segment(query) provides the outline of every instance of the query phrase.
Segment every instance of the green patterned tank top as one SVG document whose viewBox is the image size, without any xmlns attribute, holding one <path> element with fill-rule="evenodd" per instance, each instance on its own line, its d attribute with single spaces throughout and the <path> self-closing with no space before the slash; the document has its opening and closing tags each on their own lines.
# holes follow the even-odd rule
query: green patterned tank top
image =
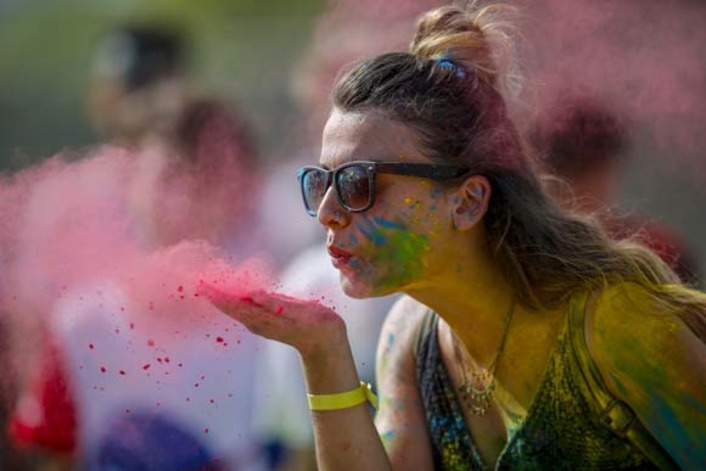
<svg viewBox="0 0 706 471">
<path fill-rule="evenodd" d="M 495 470 L 641 470 L 658 469 L 643 453 L 599 423 L 579 386 L 580 370 L 571 350 L 572 346 L 567 333 L 568 315 L 537 391 L 524 420 L 509 438 L 497 461 Z M 468 429 L 452 384 L 441 357 L 437 336 L 438 316 L 430 311 L 420 340 L 416 361 L 418 382 L 432 442 L 435 471 L 487 470 L 493 468 L 481 459 Z"/>
</svg>

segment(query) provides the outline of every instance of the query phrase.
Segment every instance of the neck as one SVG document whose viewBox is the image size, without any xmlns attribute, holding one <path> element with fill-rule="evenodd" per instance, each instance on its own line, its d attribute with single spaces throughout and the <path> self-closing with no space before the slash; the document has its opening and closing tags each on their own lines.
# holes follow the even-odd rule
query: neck
<svg viewBox="0 0 706 471">
<path fill-rule="evenodd" d="M 433 309 L 465 345 L 471 355 L 485 364 L 490 363 L 496 353 L 506 327 L 506 315 L 515 295 L 513 289 L 504 278 L 496 261 L 484 247 L 476 250 L 470 250 L 462 264 L 450 264 L 453 268 L 428 282 L 424 287 L 407 291 L 408 295 Z M 517 304 L 514 311 L 519 311 L 521 307 Z"/>
</svg>

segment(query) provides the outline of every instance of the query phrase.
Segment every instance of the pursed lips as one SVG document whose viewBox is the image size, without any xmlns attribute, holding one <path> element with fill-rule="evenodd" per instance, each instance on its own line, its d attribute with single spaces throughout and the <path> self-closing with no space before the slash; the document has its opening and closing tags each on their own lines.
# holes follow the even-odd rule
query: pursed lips
<svg viewBox="0 0 706 471">
<path fill-rule="evenodd" d="M 332 245 L 328 245 L 327 248 L 328 253 L 332 260 L 333 264 L 336 268 L 340 268 L 348 264 L 348 262 L 354 257 L 351 253 L 336 247 Z"/>
</svg>

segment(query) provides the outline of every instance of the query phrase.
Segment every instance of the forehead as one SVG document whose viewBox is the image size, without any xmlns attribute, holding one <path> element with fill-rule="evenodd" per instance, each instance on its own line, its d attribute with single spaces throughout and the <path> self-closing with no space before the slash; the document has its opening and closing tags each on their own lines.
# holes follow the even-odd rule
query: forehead
<svg viewBox="0 0 706 471">
<path fill-rule="evenodd" d="M 409 127 L 386 117 L 382 114 L 374 111 L 356 112 L 345 112 L 335 108 L 326 123 L 323 134 L 320 164 L 328 168 L 334 168 L 346 162 L 361 160 L 422 162 L 430 162 L 421 152 L 419 136 Z"/>
</svg>

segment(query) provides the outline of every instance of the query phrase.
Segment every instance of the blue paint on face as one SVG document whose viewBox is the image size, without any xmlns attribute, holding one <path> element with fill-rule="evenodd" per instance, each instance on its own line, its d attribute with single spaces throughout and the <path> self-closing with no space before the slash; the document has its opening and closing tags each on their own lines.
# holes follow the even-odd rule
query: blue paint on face
<svg viewBox="0 0 706 471">
<path fill-rule="evenodd" d="M 430 194 L 431 198 L 434 199 L 440 198 L 443 194 L 443 188 L 439 185 L 434 185 L 434 186 Z"/>
<path fill-rule="evenodd" d="M 392 229 L 404 229 L 404 225 L 403 224 L 394 222 L 395 221 L 388 220 L 378 216 L 374 216 L 373 221 L 378 225 L 385 228 Z"/>
<path fill-rule="evenodd" d="M 370 217 L 366 216 L 360 221 L 356 221 L 355 225 L 358 230 L 368 239 L 376 246 L 381 246 L 386 244 L 387 238 L 377 225 L 372 221 Z"/>
</svg>

